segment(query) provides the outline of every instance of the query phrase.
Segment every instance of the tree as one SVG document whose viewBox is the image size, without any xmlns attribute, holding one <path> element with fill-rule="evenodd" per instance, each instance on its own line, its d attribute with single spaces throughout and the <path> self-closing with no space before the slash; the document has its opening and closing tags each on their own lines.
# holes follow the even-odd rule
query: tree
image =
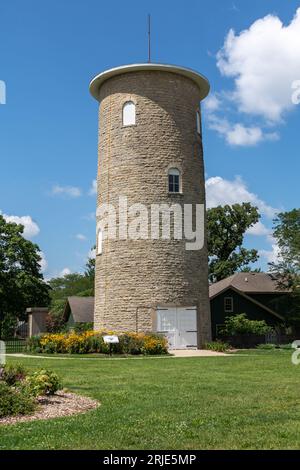
<svg viewBox="0 0 300 470">
<path fill-rule="evenodd" d="M 68 274 L 62 277 L 54 278 L 49 281 L 49 284 L 51 288 L 51 301 L 50 312 L 47 323 L 48 325 L 48 330 L 57 331 L 63 327 L 63 314 L 67 298 L 70 296 L 80 296 L 84 297 L 89 296 L 94 296 L 95 265 L 95 260 L 91 255 L 86 264 L 84 273 L 74 273 Z"/>
<path fill-rule="evenodd" d="M 289 304 L 286 304 L 287 320 L 288 323 L 300 326 L 300 209 L 294 209 L 288 212 L 279 213 L 274 220 L 273 234 L 278 246 L 278 261 L 270 264 L 272 272 L 277 275 L 279 287 L 290 291 L 290 295 L 288 300 Z"/>
<path fill-rule="evenodd" d="M 209 278 L 211 282 L 215 282 L 225 278 L 239 271 L 250 269 L 249 264 L 258 260 L 258 252 L 254 249 L 249 250 L 243 247 L 243 243 L 245 232 L 256 223 L 258 222 L 260 215 L 257 208 L 248 203 L 220 206 L 207 210 L 208 241 L 209 267 Z"/>
<path fill-rule="evenodd" d="M 49 286 L 44 282 L 40 264 L 41 262 L 40 250 L 38 246 L 30 241 L 26 240 L 23 236 L 24 226 L 15 223 L 7 222 L 0 214 L 0 330 L 2 325 L 12 324 L 19 319 L 25 319 L 25 312 L 27 307 L 42 306 L 47 306 L 49 303 Z"/>
</svg>

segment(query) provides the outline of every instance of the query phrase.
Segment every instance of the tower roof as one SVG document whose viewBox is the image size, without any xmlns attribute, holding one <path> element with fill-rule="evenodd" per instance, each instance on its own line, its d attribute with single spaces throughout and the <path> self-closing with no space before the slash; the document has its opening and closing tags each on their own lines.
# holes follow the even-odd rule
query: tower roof
<svg viewBox="0 0 300 470">
<path fill-rule="evenodd" d="M 99 100 L 99 91 L 104 82 L 108 79 L 126 73 L 140 71 L 156 71 L 174 73 L 189 78 L 198 85 L 200 92 L 200 100 L 204 99 L 208 94 L 210 89 L 210 85 L 208 79 L 201 74 L 191 69 L 179 66 L 166 64 L 146 63 L 142 63 L 138 64 L 133 64 L 116 67 L 102 72 L 93 78 L 89 87 L 91 95 L 97 100 Z"/>
</svg>

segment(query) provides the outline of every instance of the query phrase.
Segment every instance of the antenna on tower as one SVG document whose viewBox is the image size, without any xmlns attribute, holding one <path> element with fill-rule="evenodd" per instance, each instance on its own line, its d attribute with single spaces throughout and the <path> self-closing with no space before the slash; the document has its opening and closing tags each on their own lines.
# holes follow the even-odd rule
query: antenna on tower
<svg viewBox="0 0 300 470">
<path fill-rule="evenodd" d="M 152 62 L 151 61 L 151 16 L 152 15 L 148 14 L 148 63 Z"/>
</svg>

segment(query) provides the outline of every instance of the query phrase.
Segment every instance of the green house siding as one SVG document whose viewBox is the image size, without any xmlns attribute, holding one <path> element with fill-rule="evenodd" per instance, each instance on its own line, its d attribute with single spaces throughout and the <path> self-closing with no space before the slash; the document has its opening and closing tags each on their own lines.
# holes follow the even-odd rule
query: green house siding
<svg viewBox="0 0 300 470">
<path fill-rule="evenodd" d="M 289 311 L 290 307 L 290 296 L 284 293 L 285 294 L 276 294 L 272 293 L 268 294 L 264 294 L 249 294 L 250 297 L 265 305 L 276 312 L 281 315 L 284 315 L 286 311 Z"/>
<path fill-rule="evenodd" d="M 268 325 L 272 326 L 280 323 L 280 319 L 276 317 L 259 306 L 253 303 L 232 289 L 229 289 L 212 299 L 210 303 L 211 307 L 212 336 L 215 340 L 217 336 L 217 327 L 223 325 L 227 316 L 234 315 L 242 313 L 246 313 L 249 319 L 254 320 L 265 320 Z M 231 297 L 233 298 L 233 312 L 229 313 L 225 312 L 224 307 L 224 298 Z"/>
</svg>

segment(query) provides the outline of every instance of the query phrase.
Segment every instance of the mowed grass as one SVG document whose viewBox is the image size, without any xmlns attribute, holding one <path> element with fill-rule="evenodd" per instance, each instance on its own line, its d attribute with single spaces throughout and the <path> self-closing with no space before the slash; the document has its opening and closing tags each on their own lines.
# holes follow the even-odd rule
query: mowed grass
<svg viewBox="0 0 300 470">
<path fill-rule="evenodd" d="M 52 359 L 30 358 L 23 359 L 9 358 L 9 362 L 20 362 L 32 369 L 46 367 L 55 370 L 63 379 L 64 385 L 74 392 L 98 399 L 102 403 L 98 409 L 82 415 L 45 421 L 38 421 L 8 426 L 0 426 L 0 449 L 295 449 L 300 448 L 300 367 L 292 365 L 290 351 L 255 351 L 229 357 L 161 358 L 134 358 L 122 359 L 78 358 Z"/>
</svg>

